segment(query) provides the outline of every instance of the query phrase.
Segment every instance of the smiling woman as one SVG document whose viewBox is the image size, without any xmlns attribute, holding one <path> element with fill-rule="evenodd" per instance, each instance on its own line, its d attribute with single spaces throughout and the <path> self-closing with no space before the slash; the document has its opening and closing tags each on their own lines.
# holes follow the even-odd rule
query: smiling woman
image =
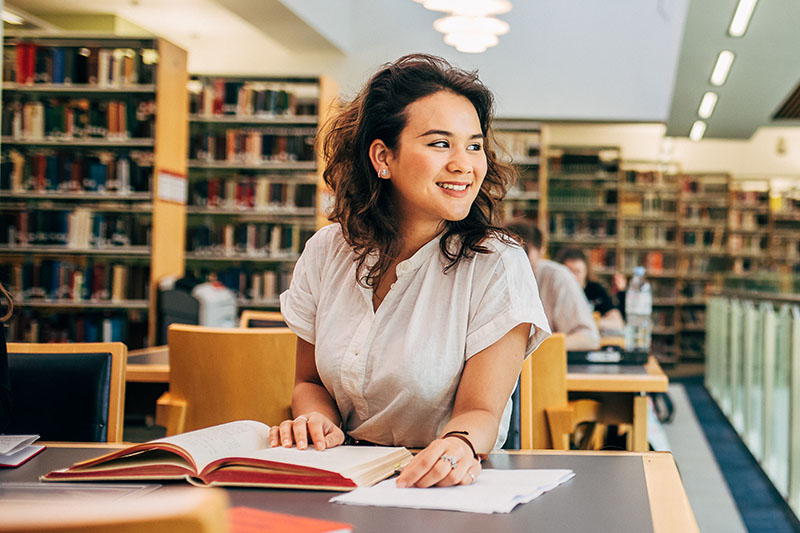
<svg viewBox="0 0 800 533">
<path fill-rule="evenodd" d="M 297 264 L 289 290 L 281 295 L 281 310 L 286 323 L 298 336 L 295 386 L 292 405 L 294 417 L 271 430 L 272 445 L 324 448 L 341 444 L 347 439 L 370 443 L 424 448 L 397 478 L 400 486 L 446 486 L 472 483 L 480 473 L 480 455 L 504 443 L 510 416 L 510 396 L 523 360 L 550 333 L 527 256 L 514 239 L 494 223 L 495 210 L 514 173 L 498 161 L 491 146 L 492 95 L 475 74 L 456 69 L 440 58 L 411 54 L 383 67 L 324 130 L 325 179 L 335 194 L 331 222 L 309 240 Z"/>
</svg>

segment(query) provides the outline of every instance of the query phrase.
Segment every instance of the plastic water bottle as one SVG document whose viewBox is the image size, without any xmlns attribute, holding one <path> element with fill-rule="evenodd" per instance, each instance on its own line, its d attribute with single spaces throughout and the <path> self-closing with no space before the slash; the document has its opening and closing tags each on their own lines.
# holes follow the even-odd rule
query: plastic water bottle
<svg viewBox="0 0 800 533">
<path fill-rule="evenodd" d="M 645 267 L 637 266 L 634 270 L 634 275 L 625 296 L 625 303 L 627 319 L 625 337 L 626 351 L 642 351 L 649 352 L 651 342 L 652 320 L 652 294 L 650 285 L 645 278 Z"/>
</svg>

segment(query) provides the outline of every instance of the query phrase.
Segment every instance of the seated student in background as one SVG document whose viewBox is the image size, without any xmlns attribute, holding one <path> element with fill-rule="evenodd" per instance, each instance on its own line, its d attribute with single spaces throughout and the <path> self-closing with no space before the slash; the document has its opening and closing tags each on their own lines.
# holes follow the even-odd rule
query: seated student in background
<svg viewBox="0 0 800 533">
<path fill-rule="evenodd" d="M 560 251 L 557 258 L 559 262 L 563 264 L 573 273 L 584 290 L 585 295 L 593 309 L 599 313 L 600 317 L 597 322 L 600 330 L 619 331 L 623 330 L 625 324 L 620 310 L 614 304 L 610 295 L 600 283 L 589 279 L 589 266 L 585 255 L 579 248 L 567 247 Z"/>
<path fill-rule="evenodd" d="M 506 228 L 521 236 L 537 281 L 540 297 L 553 332 L 564 332 L 567 350 L 592 350 L 600 347 L 600 334 L 587 300 L 574 275 L 563 265 L 541 257 L 543 238 L 541 231 L 530 221 L 511 222 Z"/>
<path fill-rule="evenodd" d="M 0 283 L 0 296 L 6 303 L 7 310 L 4 314 L 2 311 L 4 305 L 0 303 L 0 337 L 0 433 L 3 433 L 8 426 L 11 419 L 12 399 L 8 367 L 8 362 L 7 347 L 5 335 L 5 322 L 12 316 L 13 310 L 13 301 L 11 297 L 4 287 Z"/>
<path fill-rule="evenodd" d="M 295 386 L 292 403 L 293 418 L 271 429 L 271 445 L 325 448 L 352 441 L 423 448 L 397 479 L 398 486 L 447 486 L 473 483 L 481 470 L 478 454 L 500 447 L 506 438 L 511 408 L 510 397 L 524 360 L 550 332 L 525 252 L 506 230 L 496 225 L 499 204 L 515 171 L 496 157 L 491 132 L 493 97 L 476 75 L 454 68 L 441 58 L 420 54 L 407 56 L 381 68 L 331 122 L 322 143 L 326 163 L 324 177 L 334 196 L 329 225 L 319 230 L 307 243 L 296 266 L 290 288 L 281 295 L 281 311 L 289 327 L 298 335 Z"/>
</svg>

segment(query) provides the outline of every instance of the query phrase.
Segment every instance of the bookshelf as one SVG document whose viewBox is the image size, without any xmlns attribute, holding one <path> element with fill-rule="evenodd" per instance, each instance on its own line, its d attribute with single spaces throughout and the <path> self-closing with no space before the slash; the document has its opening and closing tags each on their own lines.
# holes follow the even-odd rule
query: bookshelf
<svg viewBox="0 0 800 533">
<path fill-rule="evenodd" d="M 620 235 L 618 231 L 619 212 L 618 191 L 621 176 L 620 169 L 621 154 L 618 147 L 588 146 L 548 146 L 546 150 L 546 217 L 547 225 L 541 225 L 547 243 L 549 257 L 556 257 L 560 249 L 566 246 L 580 246 L 588 258 L 590 271 L 595 277 L 608 278 L 620 267 L 618 251 Z"/>
<path fill-rule="evenodd" d="M 317 129 L 325 120 L 336 89 L 327 78 L 193 75 L 188 85 L 189 107 L 189 143 L 188 147 L 189 193 L 187 212 L 185 258 L 188 270 L 200 279 L 217 279 L 236 293 L 239 308 L 276 309 L 279 305 L 278 296 L 288 285 L 293 267 L 306 241 L 323 222 L 320 196 L 321 166 L 313 144 Z"/>
<path fill-rule="evenodd" d="M 796 186 L 797 178 L 788 180 L 784 179 L 782 185 L 770 187 L 770 211 L 771 235 L 770 248 L 775 269 L 784 274 L 800 272 L 800 187 Z M 781 292 L 794 292 L 784 287 Z"/>
<path fill-rule="evenodd" d="M 171 232 L 180 218 L 159 197 L 158 177 L 163 170 L 185 175 L 185 150 L 179 137 L 185 113 L 186 52 L 162 39 L 8 32 L 4 38 L 2 120 L 0 172 L 0 224 L 5 229 L 0 236 L 0 278 L 11 290 L 20 309 L 11 324 L 9 339 L 34 342 L 123 341 L 131 348 L 143 347 L 150 340 L 154 281 L 175 270 L 164 242 L 175 241 Z"/>
<path fill-rule="evenodd" d="M 675 360 L 678 354 L 676 338 L 680 315 L 680 306 L 676 284 L 678 256 L 678 205 L 680 186 L 680 170 L 674 163 L 644 160 L 622 160 L 621 165 L 622 178 L 619 186 L 620 269 L 629 280 L 636 265 L 645 266 L 653 297 L 653 308 L 652 351 L 662 362 Z"/>
<path fill-rule="evenodd" d="M 501 148 L 501 157 L 504 162 L 516 164 L 519 174 L 519 179 L 508 192 L 504 200 L 504 218 L 507 222 L 518 217 L 536 221 L 541 228 L 545 226 L 547 208 L 546 179 L 542 162 L 542 148 L 545 144 L 545 131 L 539 122 L 522 120 L 498 119 L 492 123 L 496 141 Z"/>
</svg>

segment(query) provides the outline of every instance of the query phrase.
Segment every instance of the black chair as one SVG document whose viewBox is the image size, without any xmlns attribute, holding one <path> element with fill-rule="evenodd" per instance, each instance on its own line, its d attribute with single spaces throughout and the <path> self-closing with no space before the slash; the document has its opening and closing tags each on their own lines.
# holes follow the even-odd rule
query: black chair
<svg viewBox="0 0 800 533">
<path fill-rule="evenodd" d="M 42 440 L 81 442 L 120 442 L 122 438 L 125 380 L 126 346 L 120 343 L 28 344 L 22 343 L 8 343 L 9 373 L 12 392 L 12 420 L 6 432 L 10 434 L 39 434 Z"/>
</svg>

